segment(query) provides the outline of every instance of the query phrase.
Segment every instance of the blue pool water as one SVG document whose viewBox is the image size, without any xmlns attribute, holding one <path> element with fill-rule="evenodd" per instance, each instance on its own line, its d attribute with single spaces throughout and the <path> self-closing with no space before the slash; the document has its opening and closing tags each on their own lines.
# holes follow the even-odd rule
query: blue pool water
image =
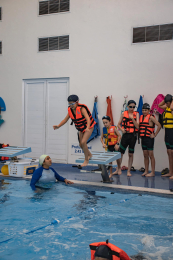
<svg viewBox="0 0 173 260">
<path fill-rule="evenodd" d="M 90 255 L 89 244 L 93 242 L 104 241 L 107 239 L 112 243 L 121 248 L 133 259 L 137 259 L 158 260 L 173 260 L 173 214 L 172 199 L 168 198 L 146 195 L 139 196 L 138 194 L 118 193 L 111 194 L 111 191 L 93 191 L 92 187 L 86 191 L 85 188 L 78 188 L 74 186 L 67 186 L 61 183 L 55 184 L 51 190 L 44 191 L 40 194 L 34 194 L 29 185 L 29 181 L 13 181 L 9 180 L 0 186 L 0 260 L 19 260 L 57 259 L 64 260 L 68 259 L 73 260 L 90 260 Z M 60 224 L 50 225 L 33 233 L 25 234 L 26 233 L 40 227 L 50 224 L 53 218 L 60 220 Z M 12 239 L 1 244 L 1 242 L 11 238 Z"/>
</svg>

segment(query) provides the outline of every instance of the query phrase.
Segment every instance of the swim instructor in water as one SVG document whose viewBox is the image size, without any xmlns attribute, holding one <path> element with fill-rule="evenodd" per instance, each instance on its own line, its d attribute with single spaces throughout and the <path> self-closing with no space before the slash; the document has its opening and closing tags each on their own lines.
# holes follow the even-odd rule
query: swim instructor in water
<svg viewBox="0 0 173 260">
<path fill-rule="evenodd" d="M 35 170 L 35 171 L 33 174 L 30 185 L 33 191 L 37 192 L 37 191 L 36 187 L 45 188 L 51 188 L 51 187 L 56 181 L 57 180 L 63 182 L 65 182 L 65 184 L 72 184 L 74 183 L 61 176 L 51 167 L 50 166 L 52 165 L 52 161 L 49 155 L 41 155 L 39 159 L 39 164 L 42 166 Z"/>
</svg>

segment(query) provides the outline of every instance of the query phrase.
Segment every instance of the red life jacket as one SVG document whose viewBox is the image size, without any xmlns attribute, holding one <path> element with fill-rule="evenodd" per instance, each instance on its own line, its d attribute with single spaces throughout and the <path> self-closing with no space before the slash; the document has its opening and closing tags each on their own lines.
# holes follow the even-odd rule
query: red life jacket
<svg viewBox="0 0 173 260">
<path fill-rule="evenodd" d="M 116 144 L 118 140 L 118 136 L 115 134 L 115 130 L 116 126 L 111 126 L 108 131 L 108 143 L 107 141 L 108 146 L 113 145 L 115 145 Z"/>
<path fill-rule="evenodd" d="M 89 245 L 91 250 L 91 260 L 94 260 L 95 258 L 95 252 L 98 247 L 102 245 L 106 245 L 107 246 L 111 249 L 112 253 L 112 260 L 130 260 L 129 256 L 126 253 L 126 252 L 114 245 L 110 243 L 102 242 L 95 242 L 97 243 L 93 243 Z"/>
<path fill-rule="evenodd" d="M 79 104 L 78 102 L 78 106 L 76 108 L 76 113 L 75 115 L 73 111 L 70 107 L 69 105 L 68 109 L 68 113 L 71 119 L 72 119 L 72 124 L 74 121 L 75 126 L 78 131 L 85 132 L 85 130 L 87 127 L 87 121 L 85 117 L 81 113 L 81 109 L 83 106 L 86 110 L 89 116 L 90 120 L 90 128 L 92 128 L 96 123 L 93 118 L 90 112 L 90 111 L 86 105 L 82 104 Z"/>
<path fill-rule="evenodd" d="M 151 134 L 154 133 L 155 128 L 155 124 L 154 123 L 153 127 L 149 125 L 150 116 L 152 115 L 148 114 L 144 119 L 144 115 L 141 115 L 140 118 L 140 122 L 139 126 L 140 136 L 142 137 L 146 136 L 144 137 L 150 137 Z"/>
<path fill-rule="evenodd" d="M 122 122 L 122 129 L 124 129 L 129 133 L 138 132 L 138 130 L 135 126 L 132 120 L 132 119 L 129 118 L 129 114 L 128 111 L 124 111 L 124 114 Z M 133 112 L 133 116 L 136 121 L 137 113 L 139 112 L 134 111 L 136 112 Z"/>
</svg>

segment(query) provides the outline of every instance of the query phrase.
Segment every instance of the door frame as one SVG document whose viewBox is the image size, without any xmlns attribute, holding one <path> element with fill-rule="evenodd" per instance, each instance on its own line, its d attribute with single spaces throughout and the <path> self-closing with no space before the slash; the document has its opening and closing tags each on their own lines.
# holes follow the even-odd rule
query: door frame
<svg viewBox="0 0 173 260">
<path fill-rule="evenodd" d="M 70 78 L 68 77 L 60 77 L 58 78 L 39 78 L 23 79 L 22 82 L 22 142 L 24 147 L 25 141 L 25 85 L 28 81 L 28 83 L 32 81 L 34 84 L 34 82 L 37 83 L 38 81 L 42 81 L 46 82 L 46 86 L 47 85 L 47 81 L 55 81 L 59 80 L 59 81 L 67 83 L 67 98 L 69 94 L 69 90 Z M 67 134 L 68 132 L 67 139 L 67 144 L 66 149 L 67 147 L 66 158 L 66 163 L 68 163 L 69 155 L 68 156 L 69 146 L 69 124 L 67 124 Z M 46 127 L 45 128 L 45 144 L 44 149 L 46 149 Z M 47 120 L 47 116 L 46 107 L 45 108 L 45 112 L 44 110 L 45 116 L 45 120 Z M 45 96 L 47 92 L 47 87 L 44 95 Z M 23 157 L 27 157 L 28 153 L 26 156 L 24 155 Z M 57 161 L 52 161 L 55 163 L 57 163 Z M 46 124 L 44 125 L 46 126 Z"/>
</svg>

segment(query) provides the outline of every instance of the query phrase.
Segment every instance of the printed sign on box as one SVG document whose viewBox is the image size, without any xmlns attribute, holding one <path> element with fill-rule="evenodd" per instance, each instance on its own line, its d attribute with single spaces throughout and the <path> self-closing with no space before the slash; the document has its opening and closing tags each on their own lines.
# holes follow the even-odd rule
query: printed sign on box
<svg viewBox="0 0 173 260">
<path fill-rule="evenodd" d="M 74 155 L 79 155 L 77 156 L 82 155 L 84 154 L 83 151 L 79 145 L 80 144 L 75 143 L 71 145 L 71 154 Z M 92 146 L 88 146 L 89 151 L 91 152 L 92 150 Z"/>
</svg>

